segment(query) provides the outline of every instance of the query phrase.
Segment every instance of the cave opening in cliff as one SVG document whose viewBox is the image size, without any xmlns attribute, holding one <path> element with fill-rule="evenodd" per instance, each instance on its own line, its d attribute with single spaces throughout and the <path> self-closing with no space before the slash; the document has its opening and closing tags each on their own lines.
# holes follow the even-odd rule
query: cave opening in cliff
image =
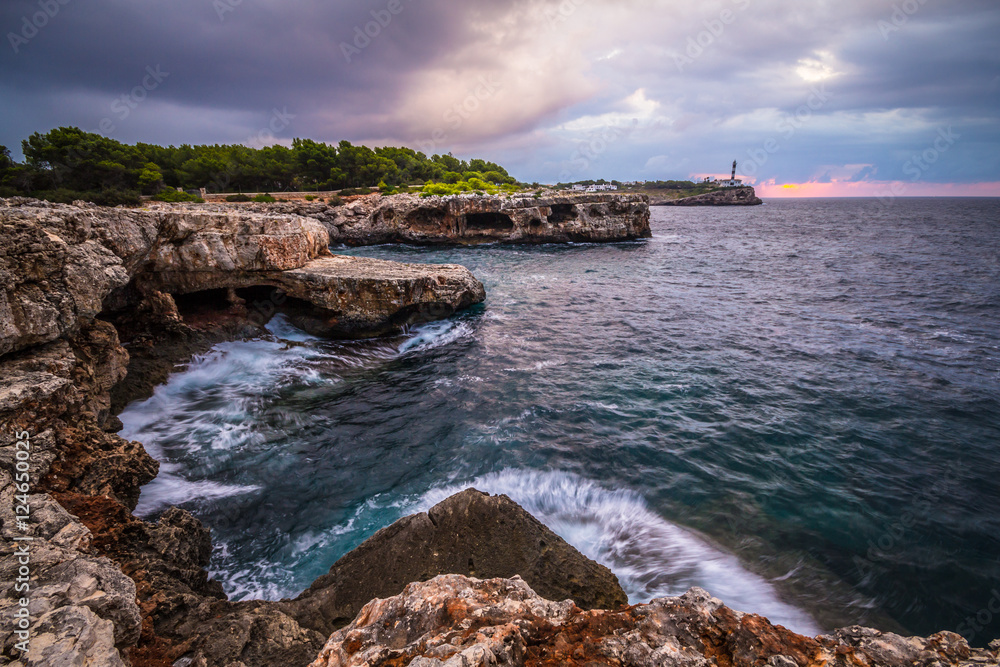
<svg viewBox="0 0 1000 667">
<path fill-rule="evenodd" d="M 434 208 L 418 208 L 407 215 L 403 225 L 417 231 L 440 233 L 449 233 L 449 228 L 453 223 L 454 217 L 448 215 L 446 210 Z"/>
<path fill-rule="evenodd" d="M 551 212 L 548 216 L 549 223 L 554 224 L 558 224 L 574 220 L 578 217 L 575 206 L 571 204 L 557 204 L 551 206 Z"/>
<path fill-rule="evenodd" d="M 201 320 L 209 317 L 214 313 L 225 311 L 231 306 L 228 297 L 228 291 L 223 288 L 180 294 L 172 294 L 179 315 L 187 324 L 194 320 Z"/>
<path fill-rule="evenodd" d="M 497 212 L 484 212 L 482 213 L 471 213 L 466 215 L 466 229 L 471 230 L 512 230 L 515 226 L 510 216 Z"/>
</svg>

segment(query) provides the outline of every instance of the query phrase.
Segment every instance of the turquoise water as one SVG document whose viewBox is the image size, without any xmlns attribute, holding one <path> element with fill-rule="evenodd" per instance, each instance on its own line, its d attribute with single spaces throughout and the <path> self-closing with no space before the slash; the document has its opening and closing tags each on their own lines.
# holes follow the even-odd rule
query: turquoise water
<svg viewBox="0 0 1000 667">
<path fill-rule="evenodd" d="M 737 609 L 759 612 L 798 631 L 815 632 L 856 621 L 919 634 L 957 630 L 981 645 L 1000 635 L 1000 615 L 988 611 L 1000 574 L 1000 200 L 905 200 L 885 207 L 868 200 L 799 200 L 746 209 L 654 209 L 652 240 L 610 245 L 430 249 L 389 246 L 335 251 L 402 261 L 463 263 L 486 284 L 487 302 L 450 320 L 377 341 L 342 343 L 316 340 L 277 318 L 267 340 L 222 344 L 123 414 L 125 437 L 140 439 L 164 465 L 160 477 L 143 490 L 139 511 L 152 517 L 172 503 L 190 509 L 212 528 L 216 546 L 211 569 L 234 598 L 277 598 L 296 594 L 374 531 L 465 486 L 507 493 L 585 553 L 612 567 L 635 602 L 701 585 Z"/>
</svg>

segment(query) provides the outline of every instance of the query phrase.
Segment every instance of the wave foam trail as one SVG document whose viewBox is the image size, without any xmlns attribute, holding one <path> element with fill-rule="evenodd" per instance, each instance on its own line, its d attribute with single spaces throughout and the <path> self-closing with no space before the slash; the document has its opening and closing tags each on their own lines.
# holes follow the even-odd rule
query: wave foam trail
<svg viewBox="0 0 1000 667">
<path fill-rule="evenodd" d="M 509 469 L 479 477 L 470 483 L 434 489 L 423 496 L 420 507 L 424 510 L 469 486 L 494 494 L 506 494 L 588 557 L 610 568 L 618 577 L 632 603 L 647 602 L 654 598 L 681 595 L 694 585 L 704 588 L 732 608 L 764 615 L 773 622 L 809 636 L 820 634 L 820 629 L 807 613 L 782 601 L 771 583 L 744 568 L 735 556 L 719 550 L 692 532 L 667 521 L 651 510 L 640 495 L 626 490 L 608 490 L 587 479 L 565 472 L 541 472 Z"/>
<path fill-rule="evenodd" d="M 142 489 L 140 499 L 133 513 L 139 517 L 150 517 L 172 506 L 177 506 L 192 501 L 204 502 L 259 491 L 261 487 L 253 485 L 225 485 L 208 480 L 190 481 L 170 472 L 161 472 L 156 478 Z"/>
<path fill-rule="evenodd" d="M 469 324 L 452 320 L 443 320 L 418 326 L 411 330 L 410 335 L 398 348 L 398 353 L 403 354 L 414 351 L 423 351 L 443 346 L 449 344 L 472 334 L 473 330 Z"/>
</svg>

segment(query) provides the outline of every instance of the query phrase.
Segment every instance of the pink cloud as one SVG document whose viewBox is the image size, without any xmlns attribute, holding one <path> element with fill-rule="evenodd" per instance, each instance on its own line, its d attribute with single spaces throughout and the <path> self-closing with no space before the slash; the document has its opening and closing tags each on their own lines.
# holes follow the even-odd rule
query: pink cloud
<svg viewBox="0 0 1000 667">
<path fill-rule="evenodd" d="M 758 196 L 766 198 L 841 197 L 883 197 L 887 196 L 912 197 L 932 196 L 937 197 L 1000 197 L 1000 182 L 962 183 L 917 183 L 902 181 L 867 181 L 849 182 L 837 181 L 827 182 L 779 183 L 772 180 L 754 184 Z"/>
</svg>

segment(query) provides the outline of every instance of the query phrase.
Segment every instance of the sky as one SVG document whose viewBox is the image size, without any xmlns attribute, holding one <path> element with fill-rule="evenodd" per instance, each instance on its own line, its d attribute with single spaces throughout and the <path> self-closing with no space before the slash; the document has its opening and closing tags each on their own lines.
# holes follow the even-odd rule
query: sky
<svg viewBox="0 0 1000 667">
<path fill-rule="evenodd" d="M 455 0 L 384 0 L 344 2 L 311 0 L 5 0 L 0 5 L 0 142 L 20 158 L 20 142 L 32 133 L 72 125 L 125 142 L 287 144 L 295 137 L 379 145 L 404 145 L 423 151 L 499 161 L 520 181 L 551 183 L 589 179 L 650 180 L 727 177 L 735 158 L 740 176 L 765 196 L 1000 195 L 1000 3 L 995 0 Z"/>
</svg>

